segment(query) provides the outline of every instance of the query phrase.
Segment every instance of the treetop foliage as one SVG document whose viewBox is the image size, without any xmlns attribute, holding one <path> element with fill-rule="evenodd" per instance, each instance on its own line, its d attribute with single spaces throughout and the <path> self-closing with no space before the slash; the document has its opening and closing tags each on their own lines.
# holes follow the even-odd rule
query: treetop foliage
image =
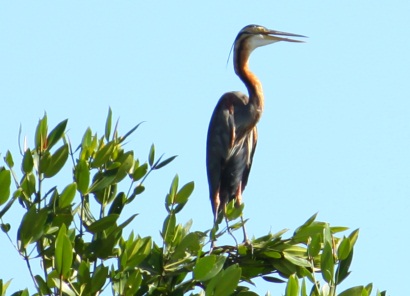
<svg viewBox="0 0 410 296">
<path fill-rule="evenodd" d="M 191 230 L 192 220 L 184 224 L 178 222 L 178 214 L 182 211 L 194 189 L 194 181 L 180 186 L 178 174 L 172 179 L 169 191 L 165 196 L 166 215 L 161 232 L 161 241 L 156 242 L 150 237 L 140 237 L 137 227 L 125 238 L 123 232 L 137 215 L 124 217 L 124 208 L 135 202 L 135 198 L 145 192 L 144 182 L 149 175 L 172 162 L 176 156 L 167 158 L 157 157 L 155 145 L 151 146 L 146 160 L 141 160 L 135 156 L 133 151 L 124 150 L 123 143 L 138 128 L 139 124 L 124 135 L 119 135 L 117 128 L 118 122 L 112 130 L 112 113 L 109 109 L 103 137 L 87 128 L 80 143 L 74 147 L 66 134 L 68 120 L 63 120 L 49 132 L 47 115 L 40 119 L 35 132 L 34 147 L 20 147 L 21 160 L 16 165 L 14 156 L 8 151 L 3 155 L 4 165 L 0 167 L 0 210 L 1 228 L 26 265 L 34 285 L 34 291 L 30 292 L 27 288 L 17 291 L 12 295 L 96 295 L 110 293 L 114 295 L 258 295 L 250 288 L 257 277 L 273 284 L 284 283 L 284 295 L 290 296 L 321 295 L 360 296 L 371 295 L 373 289 L 371 284 L 351 288 L 337 294 L 337 287 L 349 276 L 354 247 L 359 233 L 358 229 L 343 235 L 347 231 L 347 227 L 334 227 L 325 222 L 316 221 L 316 213 L 285 239 L 286 230 L 253 239 L 249 244 L 223 245 L 210 249 L 210 230 Z M 218 238 L 239 229 L 243 222 L 235 222 L 242 212 L 232 202 L 227 208 L 228 226 L 212 235 Z M 15 222 L 7 214 L 15 205 L 25 210 L 20 225 L 12 225 L 6 221 Z M 0 295 L 5 295 L 11 281 L 0 279 Z M 46 185 L 58 178 L 66 179 L 64 188 Z M 68 180 L 62 173 L 62 168 L 68 165 L 72 167 L 71 175 Z M 10 237 L 12 228 L 18 231 L 16 240 Z M 35 260 L 43 266 L 38 271 L 33 268 Z M 374 295 L 383 296 L 385 292 L 376 291 Z"/>
</svg>

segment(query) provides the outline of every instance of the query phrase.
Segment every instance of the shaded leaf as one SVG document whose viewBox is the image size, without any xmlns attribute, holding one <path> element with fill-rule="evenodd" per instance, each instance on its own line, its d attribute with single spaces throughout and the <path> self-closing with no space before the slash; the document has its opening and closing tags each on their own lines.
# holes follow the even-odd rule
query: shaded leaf
<svg viewBox="0 0 410 296">
<path fill-rule="evenodd" d="M 76 192 L 77 188 L 77 184 L 75 182 L 66 186 L 62 193 L 60 194 L 59 201 L 59 206 L 60 208 L 64 208 L 70 206 L 74 199 Z"/>
<path fill-rule="evenodd" d="M 165 166 L 174 160 L 177 156 L 177 155 L 170 157 L 163 161 L 155 165 L 155 169 L 159 169 Z"/>
<path fill-rule="evenodd" d="M 192 193 L 194 189 L 194 183 L 193 181 L 184 185 L 178 192 L 176 196 L 174 201 L 175 203 L 184 204 L 186 203 L 189 197 Z"/>
<path fill-rule="evenodd" d="M 108 142 L 111 133 L 112 117 L 112 111 L 110 106 L 109 109 L 106 121 L 105 128 L 105 137 Z"/>
<path fill-rule="evenodd" d="M 5 155 L 4 160 L 8 167 L 11 168 L 14 166 L 14 162 L 12 156 L 12 155 L 9 150 L 6 153 L 6 157 Z"/>
<path fill-rule="evenodd" d="M 148 158 L 148 162 L 150 166 L 151 168 L 154 162 L 155 154 L 155 148 L 154 144 L 152 144 L 150 149 Z"/>
<path fill-rule="evenodd" d="M 0 171 L 0 205 L 4 204 L 8 199 L 10 195 L 11 178 L 11 174 L 9 170 L 2 170 L 4 171 Z"/>
<path fill-rule="evenodd" d="M 48 214 L 46 207 L 37 212 L 35 205 L 30 207 L 30 208 L 23 217 L 17 235 L 19 243 L 19 249 L 23 250 L 30 244 L 37 241 L 44 233 L 44 229 Z"/>
<path fill-rule="evenodd" d="M 83 194 L 85 194 L 88 190 L 90 178 L 90 173 L 87 162 L 84 160 L 79 160 L 76 166 L 75 167 L 75 177 L 77 185 L 78 190 Z"/>
<path fill-rule="evenodd" d="M 87 226 L 85 225 L 88 231 L 92 233 L 96 233 L 101 232 L 117 224 L 116 223 L 116 222 L 119 216 L 118 214 L 111 214 L 96 221 L 90 225 Z"/>
<path fill-rule="evenodd" d="M 32 155 L 30 150 L 28 149 L 27 149 L 24 154 L 23 158 L 22 167 L 22 171 L 27 174 L 28 173 L 29 173 L 32 171 L 34 164 Z"/>
<path fill-rule="evenodd" d="M 344 291 L 337 295 L 340 296 L 362 296 L 362 292 L 364 289 L 364 287 L 362 286 L 357 286 L 348 289 Z"/>
<path fill-rule="evenodd" d="M 68 120 L 69 119 L 66 119 L 58 124 L 50 133 L 48 136 L 47 141 L 47 149 L 51 149 L 62 137 L 64 134 Z"/>
<path fill-rule="evenodd" d="M 51 157 L 50 164 L 46 170 L 44 172 L 44 176 L 48 178 L 50 178 L 57 174 L 62 168 L 66 162 L 68 158 L 69 149 L 68 144 L 65 144 L 57 150 L 55 152 Z"/>
</svg>

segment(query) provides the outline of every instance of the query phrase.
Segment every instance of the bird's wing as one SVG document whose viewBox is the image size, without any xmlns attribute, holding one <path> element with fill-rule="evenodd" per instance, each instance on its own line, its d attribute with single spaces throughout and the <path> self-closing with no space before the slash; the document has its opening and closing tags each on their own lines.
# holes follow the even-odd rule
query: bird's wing
<svg viewBox="0 0 410 296">
<path fill-rule="evenodd" d="M 230 92 L 223 95 L 218 102 L 212 115 L 208 130 L 207 143 L 207 160 L 206 160 L 208 180 L 210 192 L 211 201 L 219 189 L 221 178 L 221 174 L 230 156 L 235 145 L 236 130 L 234 112 L 234 106 L 241 103 L 243 101 L 238 97 L 238 93 L 234 92 Z"/>
<path fill-rule="evenodd" d="M 246 140 L 245 146 L 246 145 L 247 145 L 248 159 L 247 164 L 244 171 L 242 181 L 242 191 L 244 190 L 247 184 L 253 160 L 253 158 L 255 151 L 257 143 L 257 139 L 258 135 L 257 134 L 257 130 L 256 125 L 251 132 L 249 134 Z"/>
</svg>

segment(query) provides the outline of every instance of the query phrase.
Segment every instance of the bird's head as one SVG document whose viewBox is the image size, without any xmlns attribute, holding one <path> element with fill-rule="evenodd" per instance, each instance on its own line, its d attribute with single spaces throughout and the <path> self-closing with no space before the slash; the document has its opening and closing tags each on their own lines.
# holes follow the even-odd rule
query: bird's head
<svg viewBox="0 0 410 296">
<path fill-rule="evenodd" d="M 243 28 L 238 34 L 235 40 L 234 44 L 235 50 L 241 49 L 245 49 L 251 52 L 258 47 L 264 46 L 273 43 L 281 41 L 294 42 L 303 42 L 303 41 L 287 38 L 281 36 L 296 37 L 306 37 L 306 36 L 289 33 L 278 31 L 268 29 L 262 26 L 256 25 L 248 25 Z"/>
</svg>

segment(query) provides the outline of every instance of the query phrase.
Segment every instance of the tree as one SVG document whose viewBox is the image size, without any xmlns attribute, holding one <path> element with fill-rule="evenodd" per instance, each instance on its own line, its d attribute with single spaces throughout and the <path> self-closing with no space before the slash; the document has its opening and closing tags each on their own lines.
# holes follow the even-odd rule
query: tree
<svg viewBox="0 0 410 296">
<path fill-rule="evenodd" d="M 17 200 L 25 212 L 17 231 L 16 250 L 26 263 L 36 290 L 32 295 L 96 295 L 110 291 L 115 295 L 258 295 L 242 284 L 259 277 L 273 284 L 287 282 L 285 295 L 336 295 L 337 286 L 348 277 L 354 246 L 360 232 L 356 229 L 348 235 L 338 236 L 347 227 L 333 227 L 325 222 L 316 221 L 316 214 L 311 217 L 288 238 L 283 238 L 286 230 L 254 239 L 250 244 L 218 246 L 210 251 L 210 230 L 200 231 L 191 230 L 192 220 L 184 225 L 177 223 L 177 215 L 182 211 L 194 189 L 193 181 L 181 186 L 177 174 L 172 181 L 165 202 L 167 212 L 161 233 L 162 242 L 154 242 L 151 237 L 141 237 L 133 231 L 126 239 L 122 232 L 137 215 L 123 218 L 123 209 L 135 201 L 136 197 L 144 192 L 144 182 L 151 173 L 162 168 L 174 160 L 175 156 L 165 159 L 156 157 L 155 145 L 151 146 L 146 163 L 135 157 L 133 151 L 125 151 L 122 144 L 139 126 L 138 124 L 123 136 L 118 134 L 117 127 L 112 131 L 112 113 L 110 108 L 107 118 L 104 135 L 100 137 L 89 128 L 85 132 L 80 144 L 74 148 L 66 135 L 67 119 L 61 122 L 48 133 L 47 115 L 40 119 L 36 129 L 34 148 L 21 149 L 21 166 L 16 166 L 12 154 L 8 150 L 4 158 L 5 166 L 0 167 L 0 215 L 2 231 L 13 241 L 9 235 L 11 225 L 6 222 L 7 213 Z M 227 218 L 231 225 L 211 235 L 220 237 L 241 227 L 241 222 L 235 223 L 243 208 L 236 208 L 233 202 L 227 206 Z M 72 178 L 61 191 L 55 186 L 45 189 L 44 180 L 60 178 L 61 169 L 72 162 Z M 342 292 L 340 296 L 371 295 L 372 284 L 350 288 Z M 32 267 L 32 260 L 40 260 L 42 264 L 41 274 L 36 274 Z M 10 282 L 0 279 L 0 294 L 5 295 Z M 130 183 L 128 192 L 119 190 L 119 184 Z M 30 295 L 27 288 L 12 295 Z M 386 293 L 377 291 L 375 295 L 382 296 Z"/>
</svg>

